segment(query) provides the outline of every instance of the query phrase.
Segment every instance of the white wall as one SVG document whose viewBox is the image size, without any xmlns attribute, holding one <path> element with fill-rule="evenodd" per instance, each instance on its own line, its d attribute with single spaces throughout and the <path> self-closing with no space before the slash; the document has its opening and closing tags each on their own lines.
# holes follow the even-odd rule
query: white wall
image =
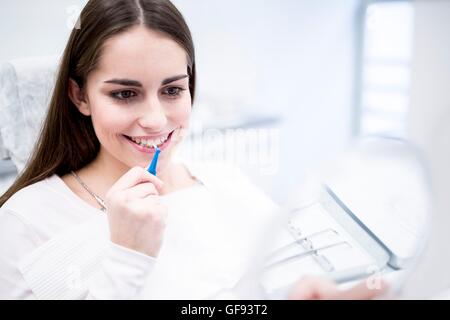
<svg viewBox="0 0 450 320">
<path fill-rule="evenodd" d="M 0 0 L 0 39 L 2 39 L 0 46 L 0 62 L 16 58 L 40 55 L 54 55 L 60 53 L 63 49 L 68 36 L 70 32 L 68 25 L 73 19 L 75 12 L 83 7 L 87 0 L 40 0 L 36 1 L 24 0 L 18 0 L 12 1 Z"/>
<path fill-rule="evenodd" d="M 432 214 L 432 226 L 431 235 L 424 254 L 417 268 L 411 277 L 404 290 L 405 298 L 419 298 L 428 297 L 450 287 L 450 257 L 448 246 L 450 239 L 449 233 L 450 219 L 450 199 L 449 195 L 450 183 L 450 68 L 450 0 L 415 0 L 415 6 L 416 14 L 414 56 L 413 63 L 410 127 L 410 133 L 412 138 L 422 150 L 429 166 L 434 196 L 434 210 Z M 450 297 L 447 293 L 446 300 Z"/>
</svg>

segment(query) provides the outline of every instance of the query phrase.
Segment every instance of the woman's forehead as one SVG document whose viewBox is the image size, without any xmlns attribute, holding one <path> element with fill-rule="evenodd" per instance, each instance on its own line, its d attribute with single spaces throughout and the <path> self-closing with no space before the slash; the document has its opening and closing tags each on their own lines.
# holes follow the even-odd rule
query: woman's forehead
<svg viewBox="0 0 450 320">
<path fill-rule="evenodd" d="M 166 35 L 154 31 L 142 26 L 138 26 L 126 31 L 111 38 L 105 42 L 96 72 L 98 76 L 105 77 L 125 77 L 142 81 L 147 80 L 156 81 L 187 72 L 187 55 L 184 49 L 176 42 Z"/>
</svg>

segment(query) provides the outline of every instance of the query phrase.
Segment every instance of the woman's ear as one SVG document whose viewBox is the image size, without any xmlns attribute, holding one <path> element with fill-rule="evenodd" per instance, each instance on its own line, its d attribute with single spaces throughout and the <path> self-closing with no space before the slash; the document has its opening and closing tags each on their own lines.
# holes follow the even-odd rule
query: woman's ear
<svg viewBox="0 0 450 320">
<path fill-rule="evenodd" d="M 84 92 L 79 86 L 76 81 L 72 80 L 74 79 L 69 79 L 69 97 L 74 104 L 82 114 L 86 116 L 90 116 L 91 115 L 91 111 Z"/>
</svg>

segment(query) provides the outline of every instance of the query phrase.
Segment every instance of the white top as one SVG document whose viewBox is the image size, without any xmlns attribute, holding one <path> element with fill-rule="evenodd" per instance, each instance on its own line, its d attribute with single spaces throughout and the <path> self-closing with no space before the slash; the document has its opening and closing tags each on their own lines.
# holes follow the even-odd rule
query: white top
<svg viewBox="0 0 450 320">
<path fill-rule="evenodd" d="M 273 218 L 277 208 L 271 200 L 255 187 L 236 169 L 220 165 L 206 164 L 199 166 L 190 166 L 189 171 L 203 183 L 162 196 L 162 200 L 170 209 L 163 242 L 159 255 L 156 259 L 115 244 L 110 241 L 106 214 L 86 203 L 69 189 L 60 177 L 56 175 L 22 189 L 9 199 L 0 210 L 0 298 L 5 299 L 200 299 L 213 298 L 234 286 L 239 280 L 248 267 L 250 254 L 260 234 Z"/>
</svg>

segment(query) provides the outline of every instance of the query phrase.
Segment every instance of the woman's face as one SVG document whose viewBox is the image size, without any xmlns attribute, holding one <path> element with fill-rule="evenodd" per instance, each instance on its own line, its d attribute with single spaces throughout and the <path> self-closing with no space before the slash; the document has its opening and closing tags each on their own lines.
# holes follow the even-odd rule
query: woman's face
<svg viewBox="0 0 450 320">
<path fill-rule="evenodd" d="M 191 100 L 187 70 L 187 55 L 184 49 L 166 35 L 148 29 L 142 26 L 137 26 L 108 40 L 103 47 L 103 52 L 96 70 L 89 74 L 86 84 L 86 111 L 91 117 L 96 134 L 101 144 L 100 154 L 112 161 L 117 161 L 129 168 L 135 166 L 148 167 L 154 153 L 153 145 L 157 145 L 161 150 L 158 165 L 159 173 L 167 166 L 175 145 L 181 140 L 181 135 L 188 127 L 191 110 Z"/>
</svg>

